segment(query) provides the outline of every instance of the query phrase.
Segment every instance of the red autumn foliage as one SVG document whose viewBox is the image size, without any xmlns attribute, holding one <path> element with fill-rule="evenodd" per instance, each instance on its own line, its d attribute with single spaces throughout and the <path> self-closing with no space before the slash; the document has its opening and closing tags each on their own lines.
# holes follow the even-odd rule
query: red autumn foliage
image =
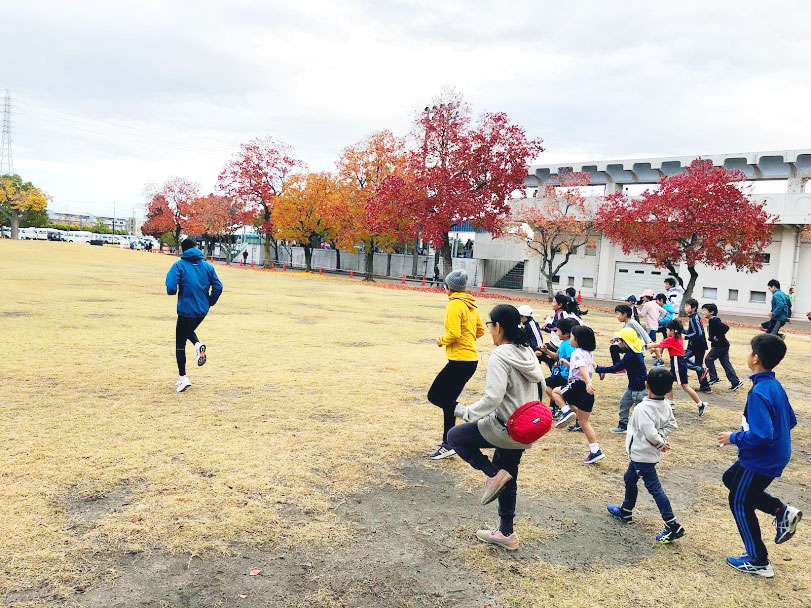
<svg viewBox="0 0 811 608">
<path fill-rule="evenodd" d="M 211 194 L 194 200 L 187 224 L 187 231 L 192 236 L 200 236 L 205 238 L 209 246 L 209 256 L 214 241 L 219 241 L 226 254 L 226 261 L 230 264 L 231 252 L 235 245 L 233 234 L 253 218 L 253 214 L 242 199 Z"/>
<path fill-rule="evenodd" d="M 240 150 L 226 165 L 219 176 L 219 188 L 227 195 L 243 200 L 255 213 L 256 224 L 266 236 L 264 247 L 264 266 L 271 266 L 270 248 L 272 242 L 278 260 L 278 249 L 275 238 L 276 230 L 273 225 L 272 216 L 276 198 L 283 195 L 285 186 L 294 173 L 306 165 L 295 157 L 292 147 L 269 136 L 265 136 L 241 145 Z"/>
<path fill-rule="evenodd" d="M 598 212 L 596 226 L 605 236 L 619 243 L 624 253 L 634 252 L 658 266 L 667 268 L 680 284 L 685 285 L 677 267 L 683 262 L 690 274 L 683 300 L 690 298 L 698 276 L 697 266 L 701 264 L 714 268 L 722 268 L 732 265 L 737 269 L 752 272 L 761 268 L 763 263 L 761 254 L 771 241 L 772 227 L 777 218 L 764 211 L 765 202 L 753 202 L 742 187 L 745 177 L 742 172 L 713 166 L 711 162 L 695 159 L 683 173 L 661 178 L 658 190 L 646 191 L 638 198 L 631 199 L 622 194 L 610 195 Z"/>
<path fill-rule="evenodd" d="M 149 200 L 147 204 L 147 220 L 142 228 L 142 233 L 159 238 L 166 234 L 170 234 L 174 243 L 175 251 L 179 253 L 181 233 L 187 230 L 189 220 L 194 202 L 199 196 L 199 191 L 196 184 L 184 178 L 174 177 L 167 180 L 159 190 L 148 188 L 147 193 Z"/>
<path fill-rule="evenodd" d="M 509 214 L 509 200 L 515 192 L 522 189 L 527 165 L 543 151 L 541 139 L 528 139 L 523 129 L 511 123 L 505 113 L 485 113 L 472 126 L 469 107 L 458 93 L 446 91 L 417 118 L 413 134 L 415 149 L 411 156 L 409 166 L 414 175 L 419 197 L 413 203 L 413 217 L 421 229 L 422 237 L 443 252 L 445 275 L 452 268 L 451 249 L 448 234 L 453 225 L 471 222 L 475 228 L 482 228 L 496 235 L 501 233 Z"/>
</svg>

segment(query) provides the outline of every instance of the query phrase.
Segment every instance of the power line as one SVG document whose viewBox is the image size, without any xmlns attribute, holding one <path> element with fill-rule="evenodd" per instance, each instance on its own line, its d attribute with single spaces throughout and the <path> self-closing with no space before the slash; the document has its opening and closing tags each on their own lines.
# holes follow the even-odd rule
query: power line
<svg viewBox="0 0 811 608">
<path fill-rule="evenodd" d="M 12 150 L 11 149 L 12 138 L 11 133 L 11 98 L 8 88 L 5 93 L 3 114 L 2 131 L 0 134 L 0 174 L 14 175 Z"/>
</svg>

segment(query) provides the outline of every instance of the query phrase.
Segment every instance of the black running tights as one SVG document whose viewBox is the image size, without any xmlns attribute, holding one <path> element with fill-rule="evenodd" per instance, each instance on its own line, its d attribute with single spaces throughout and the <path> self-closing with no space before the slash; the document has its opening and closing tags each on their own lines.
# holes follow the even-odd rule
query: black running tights
<svg viewBox="0 0 811 608">
<path fill-rule="evenodd" d="M 195 331 L 205 317 L 186 317 L 178 314 L 176 329 L 176 356 L 179 374 L 181 376 L 185 376 L 186 372 L 186 363 L 185 346 L 186 340 L 190 341 L 194 346 L 198 341 Z"/>
</svg>

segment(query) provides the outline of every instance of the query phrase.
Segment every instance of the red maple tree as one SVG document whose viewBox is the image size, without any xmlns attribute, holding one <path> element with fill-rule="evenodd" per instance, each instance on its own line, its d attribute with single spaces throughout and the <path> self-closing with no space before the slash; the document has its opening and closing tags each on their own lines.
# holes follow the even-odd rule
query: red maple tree
<svg viewBox="0 0 811 608">
<path fill-rule="evenodd" d="M 723 268 L 731 265 L 748 272 L 758 271 L 763 265 L 762 251 L 771 243 L 772 227 L 777 218 L 764 211 L 765 202 L 752 201 L 742 185 L 746 178 L 742 172 L 714 166 L 711 162 L 696 159 L 682 173 L 661 178 L 658 189 L 645 191 L 639 198 L 629 198 L 623 194 L 610 195 L 598 211 L 596 226 L 606 237 L 620 244 L 624 254 L 634 252 L 658 266 L 666 268 L 685 290 L 683 302 L 691 297 L 698 277 L 697 265 L 701 264 L 714 268 Z M 689 278 L 686 286 L 678 268 L 682 262 L 686 265 Z"/>
<path fill-rule="evenodd" d="M 151 186 L 147 186 L 146 192 L 148 197 L 147 210 L 147 220 L 142 228 L 143 234 L 159 238 L 167 234 L 171 236 L 176 254 L 179 255 L 181 234 L 187 230 L 189 218 L 195 201 L 199 198 L 198 186 L 189 180 L 179 177 L 173 177 L 166 181 L 159 190 Z"/>
<path fill-rule="evenodd" d="M 273 225 L 273 208 L 278 196 L 283 195 L 285 186 L 294 173 L 306 165 L 295 157 L 292 147 L 269 136 L 265 136 L 241 145 L 240 150 L 226 165 L 219 176 L 219 188 L 227 195 L 243 200 L 256 214 L 256 224 L 266 237 L 264 245 L 264 266 L 269 267 L 271 263 L 270 250 L 272 243 L 275 257 L 278 261 L 278 246 Z"/>
<path fill-rule="evenodd" d="M 541 257 L 541 272 L 545 276 L 550 302 L 554 293 L 553 283 L 561 268 L 565 266 L 578 248 L 587 244 L 594 234 L 594 214 L 587 202 L 580 188 L 589 184 L 590 178 L 588 173 L 560 172 L 558 184 L 542 184 L 539 188 L 536 196 L 517 204 L 513 212 L 511 233 L 518 239 L 525 241 L 529 250 Z M 525 226 L 529 226 L 529 233 L 525 231 Z"/>
<path fill-rule="evenodd" d="M 469 108 L 460 94 L 453 91 L 444 91 L 431 108 L 426 107 L 418 118 L 412 135 L 415 145 L 410 164 L 418 185 L 419 198 L 414 203 L 414 218 L 420 227 L 422 238 L 441 251 L 444 261 L 444 276 L 452 269 L 451 247 L 448 234 L 453 226 L 469 222 L 496 235 L 501 233 L 509 214 L 509 200 L 515 192 L 522 189 L 527 165 L 543 151 L 541 139 L 529 139 L 522 128 L 511 123 L 505 113 L 485 113 L 472 126 Z"/>
</svg>

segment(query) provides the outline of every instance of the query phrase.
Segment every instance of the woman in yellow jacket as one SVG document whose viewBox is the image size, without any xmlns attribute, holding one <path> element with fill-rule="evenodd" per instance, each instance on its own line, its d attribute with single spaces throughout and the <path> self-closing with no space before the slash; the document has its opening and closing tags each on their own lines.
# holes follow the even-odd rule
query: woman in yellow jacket
<svg viewBox="0 0 811 608">
<path fill-rule="evenodd" d="M 446 348 L 448 362 L 436 377 L 428 393 L 429 402 L 441 408 L 444 416 L 444 427 L 442 441 L 437 450 L 428 457 L 437 460 L 452 456 L 456 453 L 447 442 L 447 433 L 455 426 L 455 416 L 454 412 L 458 398 L 467 382 L 475 373 L 478 363 L 478 355 L 476 340 L 484 335 L 485 331 L 474 296 L 465 292 L 468 280 L 467 273 L 463 270 L 454 270 L 445 278 L 445 287 L 449 295 L 449 301 L 446 309 L 445 334 L 437 340 L 437 346 Z"/>
</svg>

